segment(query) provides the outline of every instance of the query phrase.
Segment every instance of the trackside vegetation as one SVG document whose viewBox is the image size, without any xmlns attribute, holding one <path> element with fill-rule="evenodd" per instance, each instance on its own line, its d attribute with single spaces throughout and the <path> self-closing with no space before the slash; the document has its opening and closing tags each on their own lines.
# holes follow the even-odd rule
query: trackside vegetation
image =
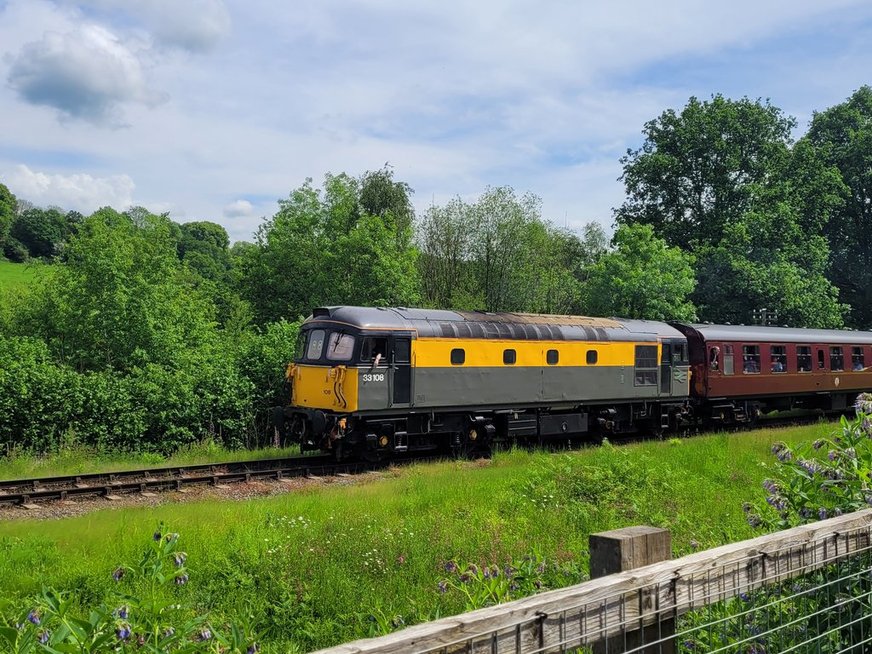
<svg viewBox="0 0 872 654">
<path fill-rule="evenodd" d="M 43 588 L 59 593 L 71 615 L 86 619 L 91 608 L 117 611 L 119 591 L 138 599 L 154 591 L 156 601 L 184 607 L 172 617 L 174 627 L 190 619 L 225 637 L 235 629 L 265 652 L 305 651 L 350 640 L 583 580 L 587 575 L 587 536 L 593 532 L 635 524 L 650 524 L 671 529 L 677 555 L 750 537 L 758 531 L 749 524 L 742 503 L 764 498 L 762 482 L 777 475 L 771 448 L 780 443 L 794 451 L 804 442 L 837 435 L 838 424 L 818 425 L 603 447 L 555 454 L 517 450 L 496 455 L 492 462 L 451 462 L 398 469 L 381 478 L 245 502 L 166 504 L 150 508 L 106 510 L 68 519 L 47 521 L 17 520 L 0 524 L 0 614 L 11 629 L 17 623 L 38 638 L 40 626 L 22 622 L 34 609 L 42 616 L 52 614 Z M 125 565 L 134 567 L 156 531 L 179 534 L 178 549 L 185 552 L 185 583 L 153 586 L 138 572 L 116 582 L 112 573 Z M 120 620 L 135 634 L 133 604 L 128 617 Z M 170 563 L 167 574 L 175 578 L 177 567 Z"/>
</svg>

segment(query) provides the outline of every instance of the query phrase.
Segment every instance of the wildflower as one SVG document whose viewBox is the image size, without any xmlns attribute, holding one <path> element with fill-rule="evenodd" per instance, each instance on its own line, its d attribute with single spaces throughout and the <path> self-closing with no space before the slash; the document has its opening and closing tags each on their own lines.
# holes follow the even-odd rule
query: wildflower
<svg viewBox="0 0 872 654">
<path fill-rule="evenodd" d="M 123 623 L 117 627 L 115 634 L 118 639 L 119 640 L 123 641 L 130 637 L 131 632 L 130 627 L 127 623 Z"/>
<path fill-rule="evenodd" d="M 397 562 L 399 565 L 403 565 L 404 564 L 406 559 L 404 555 L 399 555 L 397 558 Z"/>
<path fill-rule="evenodd" d="M 41 621 L 38 611 L 34 609 L 28 615 L 26 619 L 34 625 L 40 625 Z"/>
<path fill-rule="evenodd" d="M 747 502 L 743 503 L 742 508 L 743 512 L 747 514 L 751 511 L 753 507 L 751 503 Z"/>
<path fill-rule="evenodd" d="M 782 463 L 787 463 L 793 460 L 793 455 L 790 450 L 785 448 L 778 453 L 775 457 Z"/>
<path fill-rule="evenodd" d="M 174 582 L 177 585 L 182 585 L 186 584 L 190 577 L 186 574 L 180 574 L 175 577 Z"/>
<path fill-rule="evenodd" d="M 438 589 L 440 594 L 442 594 L 446 593 L 448 589 L 448 585 L 447 581 L 443 580 L 438 583 Z"/>
<path fill-rule="evenodd" d="M 822 448 L 825 444 L 825 440 L 823 439 L 818 439 L 814 441 L 812 445 L 813 449 L 818 450 Z"/>
<path fill-rule="evenodd" d="M 537 590 L 542 588 L 542 582 L 538 579 L 534 581 L 534 585 Z"/>
<path fill-rule="evenodd" d="M 780 441 L 776 441 L 778 442 L 773 443 L 771 447 L 771 453 L 776 456 L 780 454 L 780 453 L 788 448 L 786 444 Z"/>
<path fill-rule="evenodd" d="M 125 572 L 124 568 L 120 567 L 115 569 L 115 570 L 112 574 L 112 576 L 115 582 L 119 582 L 123 577 L 125 573 Z"/>
<path fill-rule="evenodd" d="M 473 575 L 477 575 L 479 571 L 477 566 L 473 563 L 468 565 L 466 572 L 468 572 L 472 574 Z"/>
<path fill-rule="evenodd" d="M 775 495 L 779 490 L 778 485 L 773 481 L 769 479 L 765 479 L 762 484 L 763 488 L 771 495 Z"/>
<path fill-rule="evenodd" d="M 782 511 L 786 508 L 787 504 L 787 500 L 780 496 L 774 495 L 770 495 L 766 500 L 768 504 L 769 504 L 778 511 Z"/>
<path fill-rule="evenodd" d="M 858 413 L 868 414 L 872 413 L 872 394 L 867 393 L 863 393 L 858 396 L 855 404 L 855 408 Z"/>
<path fill-rule="evenodd" d="M 393 628 L 397 628 L 404 625 L 405 624 L 404 620 L 402 616 L 395 616 L 391 622 L 391 624 Z"/>
<path fill-rule="evenodd" d="M 813 512 L 809 509 L 804 507 L 800 509 L 799 514 L 801 518 L 806 519 L 810 518 L 813 514 Z"/>
<path fill-rule="evenodd" d="M 834 450 L 830 450 L 828 453 L 828 458 L 830 461 L 834 461 L 838 457 L 838 453 Z"/>
<path fill-rule="evenodd" d="M 207 628 L 203 628 L 197 636 L 197 641 L 203 642 L 211 639 L 212 635 L 211 631 Z"/>
<path fill-rule="evenodd" d="M 834 517 L 838 517 L 842 515 L 843 513 L 841 509 L 837 507 L 833 510 L 833 515 Z"/>
<path fill-rule="evenodd" d="M 186 561 L 188 555 L 184 552 L 179 552 L 174 554 L 174 562 L 177 568 L 182 567 Z"/>
<path fill-rule="evenodd" d="M 178 539 L 179 535 L 178 533 L 167 533 L 165 536 L 165 541 L 170 542 L 174 541 Z"/>
<path fill-rule="evenodd" d="M 164 630 L 163 634 L 164 638 L 168 638 L 172 637 L 175 633 L 175 631 L 173 627 L 168 627 Z"/>
<path fill-rule="evenodd" d="M 820 520 L 825 520 L 827 517 L 828 513 L 826 508 L 821 507 L 818 511 L 818 516 Z"/>
<path fill-rule="evenodd" d="M 500 573 L 500 568 L 496 565 L 492 565 L 490 569 L 490 574 L 492 578 L 498 578 Z"/>
<path fill-rule="evenodd" d="M 747 521 L 752 528 L 756 528 L 762 525 L 762 521 L 759 515 L 753 514 L 747 514 Z"/>
<path fill-rule="evenodd" d="M 683 642 L 683 646 L 687 649 L 694 650 L 698 647 L 696 641 L 692 640 L 687 640 Z"/>
<path fill-rule="evenodd" d="M 259 648 L 257 644 L 256 643 L 252 643 L 246 650 L 246 654 L 257 654 L 258 651 L 259 653 Z"/>
<path fill-rule="evenodd" d="M 473 578 L 473 576 L 470 572 L 466 571 L 459 576 L 459 580 L 463 583 L 465 584 L 470 582 Z"/>
<path fill-rule="evenodd" d="M 484 567 L 483 570 L 483 578 L 486 579 L 490 579 L 491 577 L 490 569 L 488 567 Z"/>
<path fill-rule="evenodd" d="M 504 572 L 503 570 L 505 576 L 510 579 L 514 576 L 517 571 L 513 566 L 509 565 L 508 565 L 504 568 Z"/>
<path fill-rule="evenodd" d="M 49 641 L 51 633 L 47 630 L 44 630 L 39 633 L 38 638 L 39 643 L 45 645 Z"/>
<path fill-rule="evenodd" d="M 689 544 L 692 550 L 698 550 L 700 546 L 699 542 L 694 539 L 692 539 Z"/>
<path fill-rule="evenodd" d="M 846 458 L 850 460 L 856 459 L 856 450 L 852 447 L 850 447 L 845 449 L 843 453 Z"/>
<path fill-rule="evenodd" d="M 819 464 L 813 460 L 809 460 L 801 459 L 797 461 L 798 465 L 806 471 L 809 475 L 813 475 L 819 472 L 820 468 Z"/>
<path fill-rule="evenodd" d="M 545 572 L 546 566 L 544 561 L 537 566 L 536 570 L 537 574 L 542 574 Z"/>
<path fill-rule="evenodd" d="M 457 564 L 452 560 L 444 563 L 444 568 L 445 572 L 450 574 L 456 572 L 458 568 Z"/>
<path fill-rule="evenodd" d="M 739 598 L 743 601 L 745 602 L 749 602 L 751 598 L 748 594 L 748 593 L 743 592 L 739 594 Z"/>
<path fill-rule="evenodd" d="M 126 620 L 128 616 L 128 606 L 122 606 L 115 610 L 115 615 L 122 620 Z"/>
</svg>

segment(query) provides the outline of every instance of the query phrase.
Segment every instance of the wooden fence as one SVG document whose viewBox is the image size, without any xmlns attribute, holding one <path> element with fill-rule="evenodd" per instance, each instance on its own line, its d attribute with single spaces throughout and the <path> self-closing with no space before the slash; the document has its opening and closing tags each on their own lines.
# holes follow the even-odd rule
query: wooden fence
<svg viewBox="0 0 872 654">
<path fill-rule="evenodd" d="M 381 654 L 417 652 L 516 654 L 574 651 L 582 647 L 611 652 L 672 652 L 677 648 L 672 635 L 676 620 L 687 612 L 747 594 L 768 585 L 778 584 L 872 551 L 872 509 L 869 509 L 696 553 L 678 559 L 655 561 L 669 556 L 668 531 L 637 527 L 591 536 L 591 569 L 593 574 L 623 570 L 581 584 L 415 626 L 377 638 L 360 640 L 320 651 L 320 654 Z"/>
</svg>

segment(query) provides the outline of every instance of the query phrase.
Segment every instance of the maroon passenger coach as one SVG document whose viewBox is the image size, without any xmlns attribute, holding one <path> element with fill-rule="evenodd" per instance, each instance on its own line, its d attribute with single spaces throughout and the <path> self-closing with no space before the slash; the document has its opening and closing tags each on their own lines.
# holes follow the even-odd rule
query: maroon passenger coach
<svg viewBox="0 0 872 654">
<path fill-rule="evenodd" d="M 707 415 L 701 417 L 724 423 L 751 421 L 765 411 L 798 409 L 842 410 L 854 402 L 858 392 L 872 390 L 872 332 L 783 328 L 778 327 L 715 325 L 671 323 L 688 338 L 691 366 L 691 396 L 704 401 L 699 406 Z"/>
</svg>

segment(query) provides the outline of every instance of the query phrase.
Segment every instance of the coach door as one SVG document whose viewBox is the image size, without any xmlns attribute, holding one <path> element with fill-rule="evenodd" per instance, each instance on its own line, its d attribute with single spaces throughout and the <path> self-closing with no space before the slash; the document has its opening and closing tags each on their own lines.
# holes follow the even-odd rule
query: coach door
<svg viewBox="0 0 872 654">
<path fill-rule="evenodd" d="M 411 335 L 394 335 L 393 342 L 392 387 L 392 406 L 409 406 L 411 400 L 412 386 L 411 351 Z"/>
</svg>

